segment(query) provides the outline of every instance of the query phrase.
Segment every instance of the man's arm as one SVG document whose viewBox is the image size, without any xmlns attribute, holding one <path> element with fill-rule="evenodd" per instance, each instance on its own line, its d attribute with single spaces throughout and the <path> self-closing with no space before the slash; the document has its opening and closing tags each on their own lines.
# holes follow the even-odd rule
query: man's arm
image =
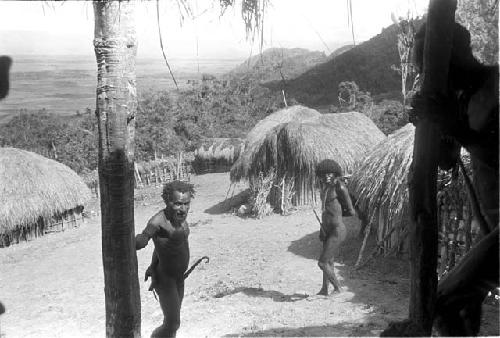
<svg viewBox="0 0 500 338">
<path fill-rule="evenodd" d="M 337 185 L 336 190 L 340 202 L 343 210 L 342 211 L 342 216 L 354 216 L 355 214 L 355 210 L 352 204 L 348 190 L 348 188 L 342 182 L 338 180 L 335 184 Z"/>
<path fill-rule="evenodd" d="M 145 247 L 153 236 L 160 228 L 156 221 L 154 216 L 153 218 L 149 220 L 147 225 L 145 229 L 141 233 L 136 236 L 136 250 L 139 250 Z"/>
</svg>

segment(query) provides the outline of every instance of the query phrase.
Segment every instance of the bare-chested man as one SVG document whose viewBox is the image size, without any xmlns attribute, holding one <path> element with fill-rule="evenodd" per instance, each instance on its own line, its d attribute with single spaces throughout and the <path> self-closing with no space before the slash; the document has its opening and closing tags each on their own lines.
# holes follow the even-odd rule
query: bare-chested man
<svg viewBox="0 0 500 338">
<path fill-rule="evenodd" d="M 148 222 L 142 233 L 136 236 L 136 250 L 143 249 L 152 238 L 155 248 L 151 263 L 146 272 L 146 280 L 150 275 L 152 279 L 151 288 L 155 290 L 158 295 L 160 304 L 164 317 L 163 324 L 154 330 L 152 337 L 175 337 L 177 331 L 180 326 L 180 311 L 184 293 L 184 274 L 188 267 L 190 257 L 188 240 L 189 228 L 186 219 L 190 206 L 191 199 L 194 195 L 193 185 L 179 181 L 173 181 L 164 185 L 162 197 L 167 207 L 155 214 Z"/>
<path fill-rule="evenodd" d="M 320 234 L 320 239 L 323 243 L 323 249 L 318 262 L 318 265 L 323 272 L 323 283 L 318 295 L 328 295 L 328 282 L 332 283 L 335 292 L 340 292 L 340 284 L 334 272 L 334 257 L 341 243 L 345 240 L 347 232 L 346 228 L 342 220 L 342 216 L 349 216 L 356 215 L 347 188 L 341 178 L 343 175 L 341 167 L 335 161 L 327 159 L 318 164 L 316 170 L 316 174 L 320 182 L 321 188 L 322 216 Z"/>
</svg>

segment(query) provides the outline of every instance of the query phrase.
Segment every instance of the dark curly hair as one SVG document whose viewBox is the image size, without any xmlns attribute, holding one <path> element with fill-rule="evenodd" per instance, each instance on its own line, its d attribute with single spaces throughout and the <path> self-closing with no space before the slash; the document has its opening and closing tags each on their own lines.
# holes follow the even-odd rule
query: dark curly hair
<svg viewBox="0 0 500 338">
<path fill-rule="evenodd" d="M 189 192 L 192 198 L 194 198 L 195 191 L 194 189 L 194 185 L 192 184 L 177 180 L 175 180 L 164 184 L 161 196 L 165 202 L 170 200 L 174 191 L 179 191 L 177 192 L 185 193 Z"/>
<path fill-rule="evenodd" d="M 322 161 L 316 166 L 316 176 L 319 177 L 324 175 L 328 173 L 332 173 L 337 177 L 343 176 L 343 171 L 339 164 L 335 161 L 330 159 L 326 159 Z"/>
</svg>

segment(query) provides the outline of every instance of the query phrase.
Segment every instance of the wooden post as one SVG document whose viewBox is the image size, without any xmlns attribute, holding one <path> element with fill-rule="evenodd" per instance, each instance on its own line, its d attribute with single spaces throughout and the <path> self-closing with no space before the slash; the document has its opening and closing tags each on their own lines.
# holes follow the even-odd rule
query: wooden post
<svg viewBox="0 0 500 338">
<path fill-rule="evenodd" d="M 421 327 L 427 336 L 431 334 L 436 301 L 437 279 L 437 251 L 438 233 L 436 195 L 437 189 L 436 185 L 437 177 L 438 147 L 440 139 L 440 133 L 437 126 L 430 121 L 423 119 L 416 124 L 413 158 L 409 176 L 409 190 L 411 217 L 411 236 L 410 255 L 411 259 L 410 276 L 410 294 L 409 315 L 410 321 Z M 453 38 L 454 20 L 456 5 L 456 0 L 431 0 L 429 5 L 424 50 L 424 79 L 421 92 L 425 96 L 445 95 L 447 92 L 449 63 Z"/>
<path fill-rule="evenodd" d="M 281 214 L 284 215 L 285 213 L 285 185 L 286 183 L 285 176 L 283 176 L 281 184 Z"/>
<path fill-rule="evenodd" d="M 182 152 L 179 152 L 178 155 L 177 165 L 176 174 L 176 179 L 179 180 L 181 179 L 181 175 L 180 177 L 181 171 L 182 154 Z"/>
<path fill-rule="evenodd" d="M 135 25 L 136 1 L 93 1 L 95 25 L 94 36 L 94 48 L 97 64 L 96 111 L 98 118 L 99 144 L 98 163 L 100 194 L 102 241 L 102 255 L 104 278 L 104 299 L 106 315 L 106 337 L 141 337 L 141 308 L 137 258 L 135 244 L 134 210 L 134 135 L 137 104 L 135 62 L 137 47 L 137 39 Z"/>
</svg>

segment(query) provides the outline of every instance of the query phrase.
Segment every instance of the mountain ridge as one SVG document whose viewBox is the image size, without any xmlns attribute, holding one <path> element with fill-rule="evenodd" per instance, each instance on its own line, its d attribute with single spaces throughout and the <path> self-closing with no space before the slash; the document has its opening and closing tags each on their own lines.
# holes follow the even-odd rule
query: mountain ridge
<svg viewBox="0 0 500 338">
<path fill-rule="evenodd" d="M 368 40 L 337 55 L 327 61 L 312 67 L 296 77 L 286 82 L 285 89 L 289 98 L 293 98 L 300 103 L 312 107 L 332 105 L 338 104 L 338 86 L 341 81 L 354 81 L 362 91 L 367 91 L 374 95 L 395 95 L 400 89 L 400 75 L 390 67 L 400 63 L 397 45 L 398 26 L 394 24 L 383 29 L 381 33 Z M 283 83 L 279 81 L 270 81 L 262 84 L 272 90 L 283 90 Z"/>
</svg>

